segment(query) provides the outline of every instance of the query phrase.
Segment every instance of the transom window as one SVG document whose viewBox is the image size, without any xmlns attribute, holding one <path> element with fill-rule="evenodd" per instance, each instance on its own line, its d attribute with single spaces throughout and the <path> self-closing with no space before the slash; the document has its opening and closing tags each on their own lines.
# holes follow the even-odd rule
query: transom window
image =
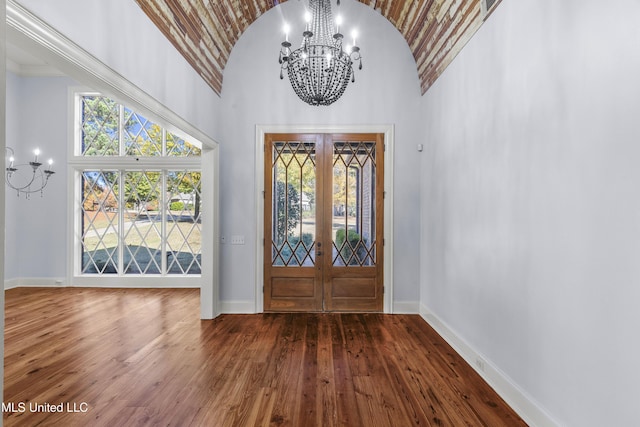
<svg viewBox="0 0 640 427">
<path fill-rule="evenodd" d="M 200 156 L 201 152 L 200 148 L 178 137 L 142 115 L 111 99 L 102 95 L 80 95 L 79 115 L 82 133 L 79 148 L 81 156 L 136 156 L 145 157 L 162 156 L 177 157 Z"/>
<path fill-rule="evenodd" d="M 76 244 L 77 259 L 76 272 L 85 275 L 199 275 L 201 271 L 201 220 L 202 190 L 200 160 L 200 148 L 143 115 L 105 96 L 85 93 L 76 95 L 76 145 L 71 163 L 75 166 L 76 204 L 75 208 L 78 240 Z"/>
</svg>

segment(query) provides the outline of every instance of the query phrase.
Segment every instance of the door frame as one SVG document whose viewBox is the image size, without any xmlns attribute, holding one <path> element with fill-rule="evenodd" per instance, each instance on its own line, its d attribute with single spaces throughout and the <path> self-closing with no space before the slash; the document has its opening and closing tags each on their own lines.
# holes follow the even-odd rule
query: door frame
<svg viewBox="0 0 640 427">
<path fill-rule="evenodd" d="M 263 289 L 264 283 L 263 265 L 264 257 L 263 243 L 264 239 L 264 142 L 265 134 L 276 133 L 382 133 L 384 137 L 384 216 L 384 235 L 383 284 L 384 288 L 383 303 L 383 313 L 393 314 L 393 187 L 394 125 L 256 125 L 255 156 L 255 205 L 256 229 L 255 268 L 256 275 L 254 300 L 256 313 L 262 313 L 264 309 Z"/>
</svg>

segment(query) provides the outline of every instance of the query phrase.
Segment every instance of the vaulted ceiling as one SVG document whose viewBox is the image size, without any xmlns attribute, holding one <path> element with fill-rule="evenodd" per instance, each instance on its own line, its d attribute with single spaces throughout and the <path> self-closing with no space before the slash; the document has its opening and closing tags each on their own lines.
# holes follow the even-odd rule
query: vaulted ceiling
<svg viewBox="0 0 640 427">
<path fill-rule="evenodd" d="M 223 72 L 233 46 L 245 30 L 265 12 L 287 0 L 136 0 L 139 6 L 216 93 L 221 94 Z M 379 12 L 394 25 L 407 41 L 415 59 L 423 95 L 480 26 L 484 18 L 480 0 L 357 0 Z"/>
</svg>

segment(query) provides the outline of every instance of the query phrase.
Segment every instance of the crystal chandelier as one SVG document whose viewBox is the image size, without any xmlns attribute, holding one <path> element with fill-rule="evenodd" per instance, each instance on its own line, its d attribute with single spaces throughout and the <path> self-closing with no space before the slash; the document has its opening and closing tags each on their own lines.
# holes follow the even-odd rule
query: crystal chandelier
<svg viewBox="0 0 640 427">
<path fill-rule="evenodd" d="M 359 61 L 359 69 L 362 69 L 362 61 L 359 48 L 356 43 L 356 31 L 352 32 L 352 44 L 343 47 L 343 36 L 340 32 L 341 20 L 340 16 L 334 21 L 332 14 L 330 0 L 309 0 L 309 8 L 305 15 L 305 30 L 302 34 L 301 46 L 297 49 L 292 51 L 288 36 L 289 28 L 285 24 L 285 39 L 281 44 L 279 59 L 281 66 L 280 79 L 284 79 L 284 70 L 286 70 L 291 84 L 298 97 L 310 105 L 330 105 L 341 97 L 350 81 L 355 82 L 353 66 L 355 61 Z M 341 5 L 339 0 L 336 5 Z"/>
<path fill-rule="evenodd" d="M 6 168 L 6 182 L 9 187 L 16 191 L 18 197 L 23 193 L 27 199 L 31 194 L 38 192 L 42 193 L 47 184 L 50 177 L 55 173 L 52 169 L 53 159 L 48 159 L 48 165 L 44 170 L 40 168 L 42 165 L 38 158 L 40 152 L 39 148 L 34 150 L 34 160 L 27 163 L 16 163 L 14 150 L 9 147 L 5 147 L 8 157 L 7 156 L 8 165 Z"/>
</svg>

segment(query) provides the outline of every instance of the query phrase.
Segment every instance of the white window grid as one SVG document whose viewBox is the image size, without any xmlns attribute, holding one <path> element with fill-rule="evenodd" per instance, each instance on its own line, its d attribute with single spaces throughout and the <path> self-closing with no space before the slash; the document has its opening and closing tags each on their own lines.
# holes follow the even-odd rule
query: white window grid
<svg viewBox="0 0 640 427">
<path fill-rule="evenodd" d="M 124 184 L 125 175 L 130 172 L 142 173 L 147 172 L 159 173 L 161 178 L 159 193 L 158 208 L 160 235 L 160 250 L 159 274 L 151 274 L 150 277 L 184 275 L 199 277 L 201 269 L 201 258 L 194 257 L 186 268 L 178 263 L 174 254 L 184 248 L 184 244 L 173 248 L 168 239 L 168 234 L 176 229 L 176 224 L 169 219 L 173 215 L 169 210 L 171 194 L 168 190 L 167 176 L 171 173 L 201 173 L 201 160 L 199 155 L 184 156 L 170 156 L 167 152 L 167 129 L 162 127 L 162 156 L 143 156 L 127 155 L 123 146 L 123 112 L 126 107 L 119 103 L 119 155 L 97 156 L 82 156 L 82 128 L 81 109 L 84 95 L 97 96 L 96 93 L 82 92 L 75 95 L 74 148 L 69 160 L 69 165 L 74 175 L 73 184 L 75 225 L 74 254 L 74 275 L 90 276 L 131 277 L 136 275 L 126 271 L 127 267 L 124 257 L 126 250 L 125 209 L 117 209 L 117 230 L 118 240 L 116 260 L 116 272 L 97 271 L 93 273 L 83 273 L 83 239 L 85 231 L 82 224 L 84 215 L 83 202 L 83 174 L 89 171 L 102 173 L 107 171 L 118 174 L 117 181 Z M 201 233 L 202 213 L 194 220 L 194 226 L 186 232 L 179 231 L 186 242 L 195 231 Z M 117 204 L 122 207 L 126 206 L 124 191 L 119 193 Z M 194 266 L 198 268 L 198 274 L 188 274 Z M 172 267 L 178 267 L 179 273 L 171 273 Z M 146 268 L 136 274 L 145 275 Z M 134 266 L 140 270 L 139 266 L 134 259 Z"/>
</svg>

